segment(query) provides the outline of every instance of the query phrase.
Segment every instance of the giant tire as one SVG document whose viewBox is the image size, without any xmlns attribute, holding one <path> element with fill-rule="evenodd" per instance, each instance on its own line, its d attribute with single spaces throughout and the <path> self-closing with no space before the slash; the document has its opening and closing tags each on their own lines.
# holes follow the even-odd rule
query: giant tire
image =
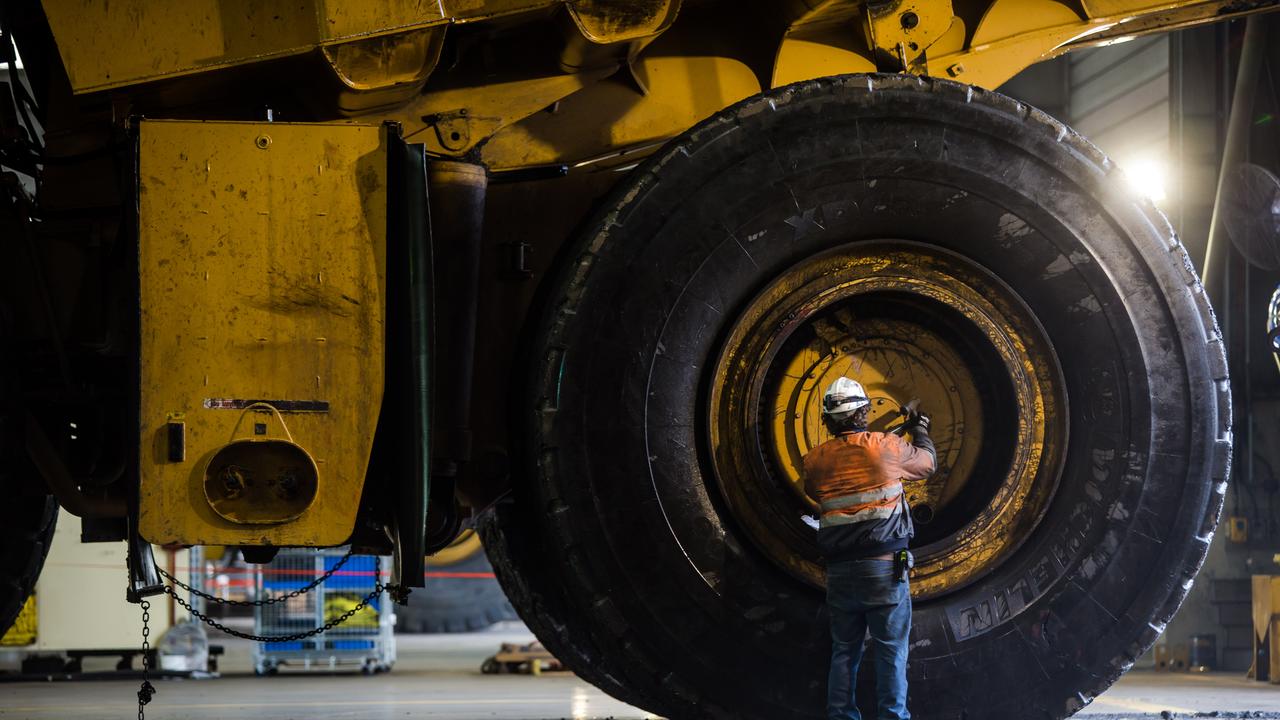
<svg viewBox="0 0 1280 720">
<path fill-rule="evenodd" d="M 25 488 L 15 486 L 11 481 L 5 489 L 7 498 L 0 508 L 0 635 L 4 634 L 13 624 L 27 599 L 33 591 L 52 542 L 59 507 L 52 497 L 44 494 L 27 492 Z"/>
<path fill-rule="evenodd" d="M 629 177 L 577 240 L 531 336 L 532 371 L 522 408 L 526 474 L 515 492 L 516 505 L 484 518 L 486 546 L 514 604 L 550 649 L 585 678 L 633 703 L 670 718 L 821 718 L 829 643 L 822 591 L 772 554 L 728 497 L 708 428 L 712 373 L 740 315 L 792 268 L 889 238 L 932 249 L 989 273 L 1033 313 L 1060 364 L 1062 442 L 1043 511 L 1024 523 L 1022 539 L 982 574 L 916 603 L 911 641 L 911 710 L 919 720 L 1020 720 L 1067 717 L 1105 689 L 1151 646 L 1190 588 L 1218 521 L 1230 460 L 1229 400 L 1224 353 L 1214 318 L 1181 244 L 1152 204 L 1133 195 L 1111 163 L 1089 143 L 1044 114 L 1009 98 L 950 82 L 895 76 L 850 76 L 791 85 L 733 106 L 674 140 Z"/>
</svg>

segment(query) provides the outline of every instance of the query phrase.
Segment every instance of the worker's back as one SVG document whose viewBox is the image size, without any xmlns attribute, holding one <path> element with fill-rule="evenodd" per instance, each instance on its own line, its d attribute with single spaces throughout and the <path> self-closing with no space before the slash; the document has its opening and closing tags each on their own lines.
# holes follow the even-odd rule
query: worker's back
<svg viewBox="0 0 1280 720">
<path fill-rule="evenodd" d="M 915 447 L 896 435 L 876 432 L 843 433 L 812 450 L 804 459 L 806 492 L 820 503 L 822 510 L 821 525 L 818 536 L 819 545 L 828 562 L 880 555 L 906 548 L 914 530 L 901 480 L 925 478 L 934 471 L 935 461 L 931 447 Z"/>
</svg>

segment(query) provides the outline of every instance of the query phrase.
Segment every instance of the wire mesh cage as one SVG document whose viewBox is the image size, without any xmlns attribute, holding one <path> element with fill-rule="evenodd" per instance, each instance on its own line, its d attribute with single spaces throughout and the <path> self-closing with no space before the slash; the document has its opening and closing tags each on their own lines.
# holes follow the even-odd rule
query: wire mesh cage
<svg viewBox="0 0 1280 720">
<path fill-rule="evenodd" d="M 247 603 L 257 599 L 258 587 L 255 568 L 243 560 L 234 548 L 193 546 L 190 550 L 188 583 L 195 589 L 231 603 Z M 193 593 L 188 600 L 201 612 L 236 624 L 233 618 L 238 611 L 245 610 L 244 618 L 248 618 L 247 608 L 240 605 L 225 605 L 209 601 Z M 251 626 L 246 622 L 240 629 L 247 631 Z"/>
<path fill-rule="evenodd" d="M 287 597 L 335 567 L 347 553 L 345 548 L 331 549 L 284 549 L 269 563 L 258 566 L 255 572 L 255 595 L 258 600 L 286 597 L 285 601 L 255 607 L 254 634 L 268 636 L 285 636 L 304 632 L 323 625 L 356 608 L 362 600 L 374 590 L 378 581 L 375 558 L 368 556 L 353 556 L 327 580 L 305 594 Z M 358 669 L 368 674 L 389 671 L 395 662 L 394 614 L 385 589 L 345 622 L 315 636 L 299 640 L 255 643 L 253 655 L 255 673 L 274 674 L 283 666 L 308 670 Z"/>
</svg>

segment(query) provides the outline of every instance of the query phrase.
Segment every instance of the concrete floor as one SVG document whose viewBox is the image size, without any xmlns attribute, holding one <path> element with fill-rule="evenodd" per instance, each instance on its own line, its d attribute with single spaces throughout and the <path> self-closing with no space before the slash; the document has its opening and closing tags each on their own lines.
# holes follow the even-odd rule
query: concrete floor
<svg viewBox="0 0 1280 720">
<path fill-rule="evenodd" d="M 489 632 L 457 636 L 400 636 L 396 668 L 391 674 L 374 676 L 287 673 L 261 679 L 250 674 L 249 645 L 219 640 L 228 647 L 221 665 L 224 677 L 208 680 L 161 681 L 147 716 L 157 720 L 219 720 L 244 717 L 258 720 L 345 719 L 380 720 L 430 718 L 440 720 L 536 720 L 544 718 L 609 718 L 635 720 L 652 716 L 610 698 L 569 674 L 546 674 L 541 677 L 479 674 L 479 663 L 502 642 L 527 641 L 531 636 L 519 624 L 507 624 Z M 1080 714 L 1094 720 L 1135 720 L 1160 717 L 1163 710 L 1175 717 L 1197 717 L 1196 713 L 1220 713 L 1201 717 L 1280 718 L 1280 686 L 1258 684 L 1230 674 L 1188 675 L 1134 671 Z M 88 682 L 0 683 L 0 717 L 110 720 L 136 717 L 136 680 Z"/>
</svg>

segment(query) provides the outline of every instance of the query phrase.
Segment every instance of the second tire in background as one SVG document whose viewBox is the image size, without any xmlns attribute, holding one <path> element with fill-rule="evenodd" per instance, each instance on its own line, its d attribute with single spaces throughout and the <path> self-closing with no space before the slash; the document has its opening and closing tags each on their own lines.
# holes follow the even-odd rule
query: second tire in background
<svg viewBox="0 0 1280 720">
<path fill-rule="evenodd" d="M 459 633 L 483 630 L 499 622 L 516 620 L 517 616 L 496 579 L 477 534 L 467 529 L 452 545 L 427 559 L 427 575 L 425 588 L 414 590 L 409 597 L 408 604 L 397 608 L 396 632 L 401 633 Z"/>
</svg>

